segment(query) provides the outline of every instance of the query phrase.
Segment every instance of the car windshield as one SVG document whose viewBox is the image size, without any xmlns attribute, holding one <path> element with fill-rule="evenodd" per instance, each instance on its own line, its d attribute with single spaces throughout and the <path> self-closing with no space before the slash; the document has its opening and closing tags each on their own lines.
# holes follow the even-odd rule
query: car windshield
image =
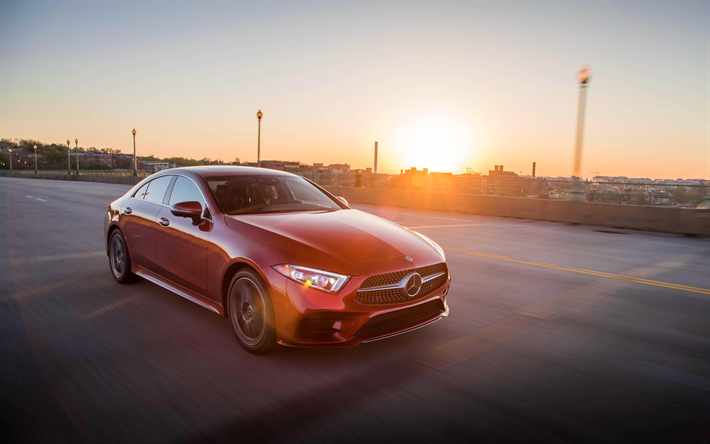
<svg viewBox="0 0 710 444">
<path fill-rule="evenodd" d="M 239 175 L 235 176 L 212 178 L 208 179 L 208 184 L 214 196 L 224 213 L 229 215 L 273 213 L 307 211 L 329 211 L 341 209 L 332 199 L 316 187 L 304 179 L 296 176 L 292 177 L 257 176 Z"/>
</svg>

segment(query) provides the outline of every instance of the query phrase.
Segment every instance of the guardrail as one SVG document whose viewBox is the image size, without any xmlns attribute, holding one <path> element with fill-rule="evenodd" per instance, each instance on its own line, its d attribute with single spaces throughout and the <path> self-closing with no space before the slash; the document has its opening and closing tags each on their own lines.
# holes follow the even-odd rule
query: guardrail
<svg viewBox="0 0 710 444">
<path fill-rule="evenodd" d="M 12 175 L 23 176 L 46 175 L 62 175 L 71 176 L 77 175 L 76 170 L 69 172 L 66 170 L 39 170 L 36 172 L 33 170 L 18 170 L 16 169 L 12 171 Z M 85 170 L 81 169 L 78 176 L 85 175 L 118 176 L 133 176 L 133 170 Z M 136 175 L 139 177 L 145 177 L 151 173 L 139 170 Z M 0 170 L 0 176 L 10 176 L 10 170 Z"/>
<path fill-rule="evenodd" d="M 295 172 L 325 187 L 345 187 L 373 189 L 411 191 L 431 193 L 508 197 L 557 201 L 567 200 L 575 187 L 580 187 L 586 202 L 595 203 L 668 207 L 695 207 L 699 205 L 710 205 L 710 183 L 701 184 L 605 182 L 560 180 L 540 178 L 492 178 L 473 175 L 440 175 L 418 176 L 363 173 L 337 173 Z M 50 178 L 64 180 L 77 180 L 98 181 L 104 178 L 111 182 L 110 177 L 122 178 L 115 183 L 133 183 L 153 173 L 138 170 L 137 176 L 133 176 L 133 170 L 81 170 L 78 176 L 74 170 L 70 174 L 65 170 L 41 170 L 36 173 L 32 170 L 13 170 L 13 176 Z M 9 170 L 0 170 L 0 175 L 9 175 Z"/>
<path fill-rule="evenodd" d="M 474 195 L 362 188 L 325 186 L 327 190 L 337 196 L 341 196 L 350 202 L 355 203 L 481 215 L 555 222 L 677 234 L 710 237 L 710 209 L 642 206 L 636 205 L 618 205 L 546 199 L 528 199 L 483 195 Z"/>
<path fill-rule="evenodd" d="M 471 175 L 445 176 L 435 176 L 425 179 L 416 176 L 356 173 L 335 174 L 331 173 L 297 173 L 312 180 L 322 186 L 368 188 L 436 193 L 508 197 L 513 197 L 529 199 L 568 200 L 575 188 L 580 188 L 586 202 L 631 205 L 664 206 L 676 207 L 680 206 L 693 207 L 703 203 L 707 204 L 710 196 L 710 183 L 702 184 L 687 184 L 652 182 L 648 183 L 579 181 L 538 178 L 491 178 Z"/>
</svg>

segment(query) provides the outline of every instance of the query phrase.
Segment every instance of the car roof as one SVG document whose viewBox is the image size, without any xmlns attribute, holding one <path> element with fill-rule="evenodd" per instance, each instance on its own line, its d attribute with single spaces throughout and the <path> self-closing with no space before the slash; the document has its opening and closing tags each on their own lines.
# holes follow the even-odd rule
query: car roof
<svg viewBox="0 0 710 444">
<path fill-rule="evenodd" d="M 236 166 L 223 166 L 200 166 L 175 168 L 161 171 L 166 174 L 181 172 L 191 172 L 202 176 L 207 179 L 214 177 L 234 176 L 245 175 L 257 175 L 288 176 L 293 176 L 291 173 L 263 168 Z"/>
</svg>

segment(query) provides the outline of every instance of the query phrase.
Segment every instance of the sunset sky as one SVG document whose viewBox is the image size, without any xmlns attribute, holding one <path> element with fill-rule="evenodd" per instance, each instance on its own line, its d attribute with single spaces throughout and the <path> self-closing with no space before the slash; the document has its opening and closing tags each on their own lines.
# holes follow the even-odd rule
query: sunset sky
<svg viewBox="0 0 710 444">
<path fill-rule="evenodd" d="M 461 173 L 468 167 L 484 172 L 501 163 L 507 170 L 529 174 L 534 160 L 539 175 L 568 176 L 572 171 L 578 91 L 574 76 L 581 65 L 589 64 L 595 73 L 589 88 L 583 173 L 658 178 L 710 178 L 709 137 L 710 132 L 709 7 L 708 1 L 624 2 L 601 1 L 529 2 L 95 2 L 0 2 L 0 138 L 33 138 L 48 143 L 78 138 L 81 146 L 110 147 L 132 152 L 131 130 L 136 127 L 139 154 L 256 161 L 257 110 L 262 109 L 262 159 L 299 160 L 303 162 L 348 163 L 357 168 L 372 167 L 374 140 L 380 144 L 380 173 L 414 167 Z"/>
</svg>

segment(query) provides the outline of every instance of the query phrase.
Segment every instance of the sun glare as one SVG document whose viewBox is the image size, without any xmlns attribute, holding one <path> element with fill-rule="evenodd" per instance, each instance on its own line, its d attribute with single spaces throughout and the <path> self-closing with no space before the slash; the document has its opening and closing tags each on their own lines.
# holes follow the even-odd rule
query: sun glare
<svg viewBox="0 0 710 444">
<path fill-rule="evenodd" d="M 458 116 L 442 112 L 423 112 L 404 119 L 400 124 L 394 134 L 394 147 L 398 155 L 398 163 L 407 167 L 428 168 L 430 172 L 459 172 L 465 170 L 467 162 L 473 157 L 474 145 L 474 134 L 470 124 Z"/>
</svg>

